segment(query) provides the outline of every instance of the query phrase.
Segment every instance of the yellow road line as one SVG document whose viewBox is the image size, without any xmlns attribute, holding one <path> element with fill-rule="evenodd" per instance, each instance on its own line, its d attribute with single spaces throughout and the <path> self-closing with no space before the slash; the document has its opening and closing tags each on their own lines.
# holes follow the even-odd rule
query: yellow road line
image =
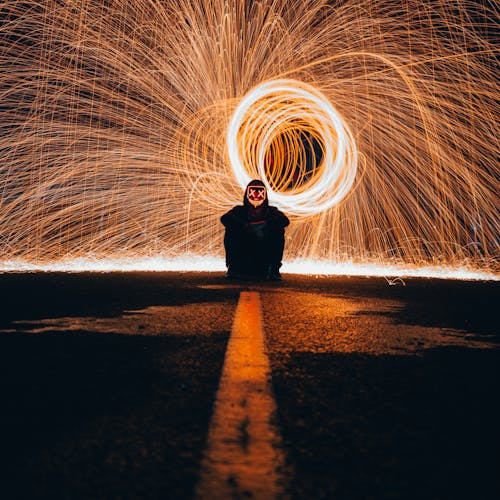
<svg viewBox="0 0 500 500">
<path fill-rule="evenodd" d="M 265 350 L 260 301 L 258 292 L 241 292 L 239 301 L 225 358 L 223 370 L 216 398 L 213 416 L 210 424 L 207 448 L 203 459 L 201 478 L 197 491 L 197 499 L 255 498 L 270 499 L 283 496 L 281 473 L 283 466 L 283 455 L 279 435 L 276 427 L 273 423 L 276 407 L 272 392 L 270 380 L 270 366 Z"/>
</svg>

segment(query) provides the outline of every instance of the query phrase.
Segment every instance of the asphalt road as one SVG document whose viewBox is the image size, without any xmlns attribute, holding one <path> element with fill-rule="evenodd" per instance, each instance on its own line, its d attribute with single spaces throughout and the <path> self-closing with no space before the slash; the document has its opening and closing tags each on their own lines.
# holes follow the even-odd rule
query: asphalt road
<svg viewBox="0 0 500 500">
<path fill-rule="evenodd" d="M 285 463 L 283 474 L 286 496 L 296 499 L 494 499 L 498 491 L 499 353 L 499 283 L 411 279 L 392 287 L 382 278 L 323 278 L 288 276 L 282 283 L 228 282 L 216 273 L 113 273 L 103 274 L 15 273 L 0 275 L 0 289 L 3 295 L 0 319 L 0 390 L 1 498 L 102 499 L 192 498 L 197 483 L 214 401 L 239 293 L 246 290 L 259 292 L 263 310 L 264 326 Z"/>
</svg>

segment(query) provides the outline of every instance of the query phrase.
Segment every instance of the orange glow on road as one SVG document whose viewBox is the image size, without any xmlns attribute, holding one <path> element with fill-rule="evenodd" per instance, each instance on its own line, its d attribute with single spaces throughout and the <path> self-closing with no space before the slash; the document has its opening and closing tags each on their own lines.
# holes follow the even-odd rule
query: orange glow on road
<svg viewBox="0 0 500 500">
<path fill-rule="evenodd" d="M 255 498 L 280 498 L 281 489 L 279 469 L 284 465 L 283 453 L 280 447 L 278 431 L 272 421 L 276 408 L 271 388 L 271 375 L 269 361 L 265 352 L 263 324 L 259 294 L 255 292 L 241 292 L 232 330 L 226 353 L 222 375 L 216 398 L 213 415 L 209 430 L 208 443 L 203 462 L 201 479 L 196 496 L 201 499 L 224 498 L 241 498 L 248 496 Z"/>
<path fill-rule="evenodd" d="M 138 271 L 161 272 L 225 272 L 225 264 L 222 258 L 214 256 L 181 256 L 173 258 L 166 257 L 99 259 L 80 258 L 76 259 L 66 259 L 50 262 L 37 263 L 17 259 L 9 261 L 0 262 L 0 272 L 131 272 Z M 373 261 L 343 262 L 332 262 L 324 260 L 297 259 L 284 262 L 282 269 L 284 273 L 303 275 L 330 276 L 376 276 L 397 278 L 418 277 L 467 280 L 489 280 L 496 281 L 500 280 L 500 275 L 492 270 L 482 270 L 472 266 L 468 267 L 463 267 L 448 265 L 430 265 L 412 266 L 401 264 L 381 264 Z"/>
</svg>

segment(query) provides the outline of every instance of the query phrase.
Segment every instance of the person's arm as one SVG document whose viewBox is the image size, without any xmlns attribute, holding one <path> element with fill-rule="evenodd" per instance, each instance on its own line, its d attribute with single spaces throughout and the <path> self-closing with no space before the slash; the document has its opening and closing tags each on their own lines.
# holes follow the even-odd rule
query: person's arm
<svg viewBox="0 0 500 500">
<path fill-rule="evenodd" d="M 246 221 L 239 215 L 238 211 L 236 206 L 221 217 L 221 222 L 226 228 L 233 229 L 244 229 Z"/>
<path fill-rule="evenodd" d="M 272 227 L 279 228 L 283 228 L 287 227 L 290 223 L 290 222 L 287 216 L 283 213 L 277 209 L 271 213 L 268 220 L 268 224 Z"/>
</svg>

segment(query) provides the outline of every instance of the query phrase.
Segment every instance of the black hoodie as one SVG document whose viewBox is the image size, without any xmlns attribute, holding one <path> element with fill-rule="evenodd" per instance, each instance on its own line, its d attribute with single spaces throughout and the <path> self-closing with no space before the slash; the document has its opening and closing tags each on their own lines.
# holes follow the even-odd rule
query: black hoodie
<svg viewBox="0 0 500 500">
<path fill-rule="evenodd" d="M 265 225 L 270 228 L 281 229 L 289 225 L 289 218 L 275 207 L 269 205 L 267 194 L 267 189 L 265 199 L 261 205 L 257 207 L 252 206 L 247 197 L 247 191 L 249 186 L 261 186 L 265 187 L 265 184 L 260 180 L 256 179 L 251 181 L 247 186 L 244 194 L 243 205 L 236 206 L 221 217 L 221 221 L 224 226 L 229 229 L 247 229 L 252 226 Z"/>
</svg>

